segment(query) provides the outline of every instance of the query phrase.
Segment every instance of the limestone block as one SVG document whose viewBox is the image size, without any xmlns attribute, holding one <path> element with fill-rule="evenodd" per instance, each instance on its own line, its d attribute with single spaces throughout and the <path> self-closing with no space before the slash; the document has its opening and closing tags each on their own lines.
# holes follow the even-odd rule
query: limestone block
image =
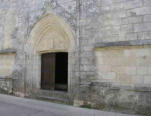
<svg viewBox="0 0 151 116">
<path fill-rule="evenodd" d="M 151 15 L 145 15 L 144 18 L 144 20 L 142 21 L 147 22 L 151 22 L 150 18 L 151 20 Z"/>
<path fill-rule="evenodd" d="M 110 5 L 114 2 L 111 0 L 102 0 L 101 2 L 102 6 Z"/>
<path fill-rule="evenodd" d="M 111 71 L 116 72 L 118 75 L 119 73 L 124 74 L 125 72 L 125 66 L 112 66 Z"/>
<path fill-rule="evenodd" d="M 138 36 L 137 33 L 127 33 L 126 36 L 126 40 L 136 40 Z"/>
<path fill-rule="evenodd" d="M 143 75 L 148 74 L 148 67 L 142 67 L 138 66 L 137 69 L 137 75 Z"/>
<path fill-rule="evenodd" d="M 141 8 L 130 9 L 132 10 L 127 10 L 127 16 L 133 16 L 136 15 L 134 16 L 139 15 L 144 15 L 151 14 L 151 8 L 149 7 L 139 7 Z"/>
<path fill-rule="evenodd" d="M 125 73 L 129 75 L 136 75 L 136 67 L 132 67 L 128 66 L 130 67 L 125 67 Z"/>
<path fill-rule="evenodd" d="M 73 105 L 76 106 L 82 106 L 84 103 L 84 101 L 78 100 L 74 100 L 74 101 Z"/>
<path fill-rule="evenodd" d="M 151 77 L 151 65 L 146 67 L 148 68 L 148 72 L 147 75 L 150 75 Z"/>
<path fill-rule="evenodd" d="M 136 59 L 137 64 L 135 65 L 140 66 L 147 66 L 151 65 L 150 58 L 151 57 L 147 57 L 143 56 L 145 57 L 140 57 L 136 58 Z"/>
<path fill-rule="evenodd" d="M 124 8 L 126 9 L 130 9 L 140 7 L 143 5 L 143 0 L 125 0 Z"/>
<path fill-rule="evenodd" d="M 107 73 L 111 71 L 111 67 L 108 65 L 98 65 L 101 67 L 98 67 L 98 71 L 102 72 L 103 73 Z"/>
<path fill-rule="evenodd" d="M 123 9 L 124 5 L 124 3 L 122 2 L 115 2 L 117 3 L 113 3 L 111 6 L 111 10 L 113 11 L 117 11 Z"/>
<path fill-rule="evenodd" d="M 15 57 L 16 55 L 12 53 L 13 54 L 0 54 L 0 76 L 7 76 L 11 75 L 11 74 L 13 70 L 15 61 Z"/>
<path fill-rule="evenodd" d="M 134 27 L 134 32 L 138 32 L 147 31 L 151 31 L 151 23 L 146 23 L 142 24 L 143 23 L 139 24 L 135 24 Z"/>
<path fill-rule="evenodd" d="M 150 6 L 151 5 L 151 1 L 149 0 L 144 0 L 144 5 L 146 6 Z"/>
<path fill-rule="evenodd" d="M 58 0 L 60 1 L 57 1 L 64 9 L 70 13 L 74 13 L 76 6 L 76 1 L 70 0 L 65 0 L 67 1 L 62 0 Z"/>
<path fill-rule="evenodd" d="M 132 83 L 132 77 L 126 74 L 117 74 L 116 78 L 116 82 L 117 82 L 121 85 L 131 85 Z"/>
<path fill-rule="evenodd" d="M 131 24 L 131 23 L 133 24 L 133 23 L 141 23 L 143 21 L 143 17 L 142 16 L 132 16 L 132 17 L 126 17 L 125 20 L 123 21 L 124 24 Z M 126 23 L 126 22 L 128 22 Z M 124 22 L 125 22 L 125 23 Z"/>
<path fill-rule="evenodd" d="M 143 35 L 143 39 L 151 39 L 151 32 L 144 32 Z"/>
<path fill-rule="evenodd" d="M 132 56 L 128 57 L 126 57 L 122 59 L 123 58 L 120 59 L 119 57 L 120 61 L 119 64 L 121 64 L 123 66 L 136 66 L 136 58 Z"/>
<path fill-rule="evenodd" d="M 107 80 L 109 80 L 114 81 L 116 77 L 116 73 L 114 72 L 109 72 L 107 73 L 102 73 L 102 79 Z"/>
<path fill-rule="evenodd" d="M 143 49 L 136 51 L 136 56 L 139 57 L 150 56 L 151 54 L 151 50 L 147 49 L 148 48 L 143 48 Z"/>
<path fill-rule="evenodd" d="M 125 51 L 124 49 L 124 56 L 128 57 L 131 56 L 131 51 L 126 49 Z"/>
<path fill-rule="evenodd" d="M 133 25 L 131 24 L 124 24 L 126 25 L 121 25 L 121 32 L 133 32 Z"/>
<path fill-rule="evenodd" d="M 133 76 L 133 83 L 139 85 L 145 84 L 144 83 L 144 76 L 143 76 L 135 75 L 137 76 Z"/>
<path fill-rule="evenodd" d="M 149 76 L 144 76 L 144 84 L 151 84 L 151 75 Z"/>
</svg>

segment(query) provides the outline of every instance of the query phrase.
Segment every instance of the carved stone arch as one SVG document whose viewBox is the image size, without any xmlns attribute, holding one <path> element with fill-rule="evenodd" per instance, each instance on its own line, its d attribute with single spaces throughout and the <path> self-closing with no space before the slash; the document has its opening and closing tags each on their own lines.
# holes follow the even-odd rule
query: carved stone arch
<svg viewBox="0 0 151 116">
<path fill-rule="evenodd" d="M 31 33 L 30 36 L 29 40 L 27 41 L 26 48 L 29 50 L 32 46 L 32 51 L 40 53 L 40 52 L 55 51 L 68 51 L 68 52 L 73 50 L 74 48 L 74 41 L 73 34 L 69 25 L 65 23 L 65 21 L 57 16 L 52 14 L 49 14 L 40 19 L 40 21 L 36 24 Z"/>
<path fill-rule="evenodd" d="M 40 60 L 41 56 L 39 56 L 43 53 L 60 52 L 68 52 L 68 57 L 69 61 L 68 68 L 68 82 L 69 90 L 70 92 L 71 80 L 73 65 L 72 66 L 73 61 L 72 58 L 73 56 L 72 55 L 75 49 L 75 43 L 72 31 L 68 24 L 62 19 L 59 17 L 53 14 L 48 14 L 40 19 L 37 23 L 32 30 L 29 38 L 25 46 L 25 50 L 28 57 L 27 56 L 26 64 L 27 72 L 26 77 L 26 81 L 28 88 L 26 89 L 35 88 L 40 88 L 39 82 L 40 83 L 41 62 Z"/>
</svg>

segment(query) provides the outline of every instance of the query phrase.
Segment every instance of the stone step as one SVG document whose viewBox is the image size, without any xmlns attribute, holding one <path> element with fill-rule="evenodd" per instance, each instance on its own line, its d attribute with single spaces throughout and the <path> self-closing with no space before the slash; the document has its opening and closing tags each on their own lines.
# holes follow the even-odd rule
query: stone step
<svg viewBox="0 0 151 116">
<path fill-rule="evenodd" d="M 71 104 L 71 101 L 68 99 L 61 98 L 57 97 L 45 96 L 38 96 L 35 98 L 42 100 L 44 100 L 57 103 L 70 104 Z"/>
<path fill-rule="evenodd" d="M 67 104 L 71 104 L 71 101 L 68 93 L 67 92 L 57 91 L 51 91 L 43 90 L 39 90 L 38 92 L 33 95 L 38 99 L 46 100 L 49 101 L 63 103 Z"/>
</svg>

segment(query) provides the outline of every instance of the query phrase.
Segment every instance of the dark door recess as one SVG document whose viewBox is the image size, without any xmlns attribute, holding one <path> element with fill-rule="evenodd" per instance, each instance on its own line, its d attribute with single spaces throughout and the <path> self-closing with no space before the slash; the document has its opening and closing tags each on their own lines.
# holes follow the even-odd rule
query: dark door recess
<svg viewBox="0 0 151 116">
<path fill-rule="evenodd" d="M 51 53 L 43 54 L 42 57 L 41 74 L 41 88 L 47 90 L 54 90 L 67 91 L 68 87 L 68 53 L 62 52 L 58 52 L 60 53 Z"/>
</svg>

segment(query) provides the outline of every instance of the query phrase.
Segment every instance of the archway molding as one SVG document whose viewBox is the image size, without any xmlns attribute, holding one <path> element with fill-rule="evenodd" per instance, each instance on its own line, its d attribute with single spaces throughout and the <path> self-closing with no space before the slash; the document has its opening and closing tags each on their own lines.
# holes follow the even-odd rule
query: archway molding
<svg viewBox="0 0 151 116">
<path fill-rule="evenodd" d="M 69 52 L 73 51 L 75 45 L 74 44 L 74 39 L 72 31 L 68 24 L 66 24 L 64 20 L 57 16 L 53 14 L 48 14 L 40 19 L 31 32 L 29 39 L 27 42 L 27 49 L 31 48 L 29 49 L 31 50 L 32 48 L 32 51 L 40 53 L 47 52 L 64 51 Z"/>
<path fill-rule="evenodd" d="M 26 89 L 31 89 L 32 87 L 32 91 L 34 88 L 39 89 L 40 89 L 41 73 L 41 54 L 45 53 L 60 52 L 68 52 L 68 87 L 69 93 L 71 89 L 73 66 L 74 62 L 73 55 L 75 51 L 75 42 L 72 31 L 69 25 L 61 18 L 53 14 L 48 14 L 43 17 L 37 22 L 32 30 L 28 40 L 25 46 L 25 51 L 27 55 L 26 60 L 26 68 L 27 72 L 26 77 L 26 87 L 29 87 Z"/>
</svg>

